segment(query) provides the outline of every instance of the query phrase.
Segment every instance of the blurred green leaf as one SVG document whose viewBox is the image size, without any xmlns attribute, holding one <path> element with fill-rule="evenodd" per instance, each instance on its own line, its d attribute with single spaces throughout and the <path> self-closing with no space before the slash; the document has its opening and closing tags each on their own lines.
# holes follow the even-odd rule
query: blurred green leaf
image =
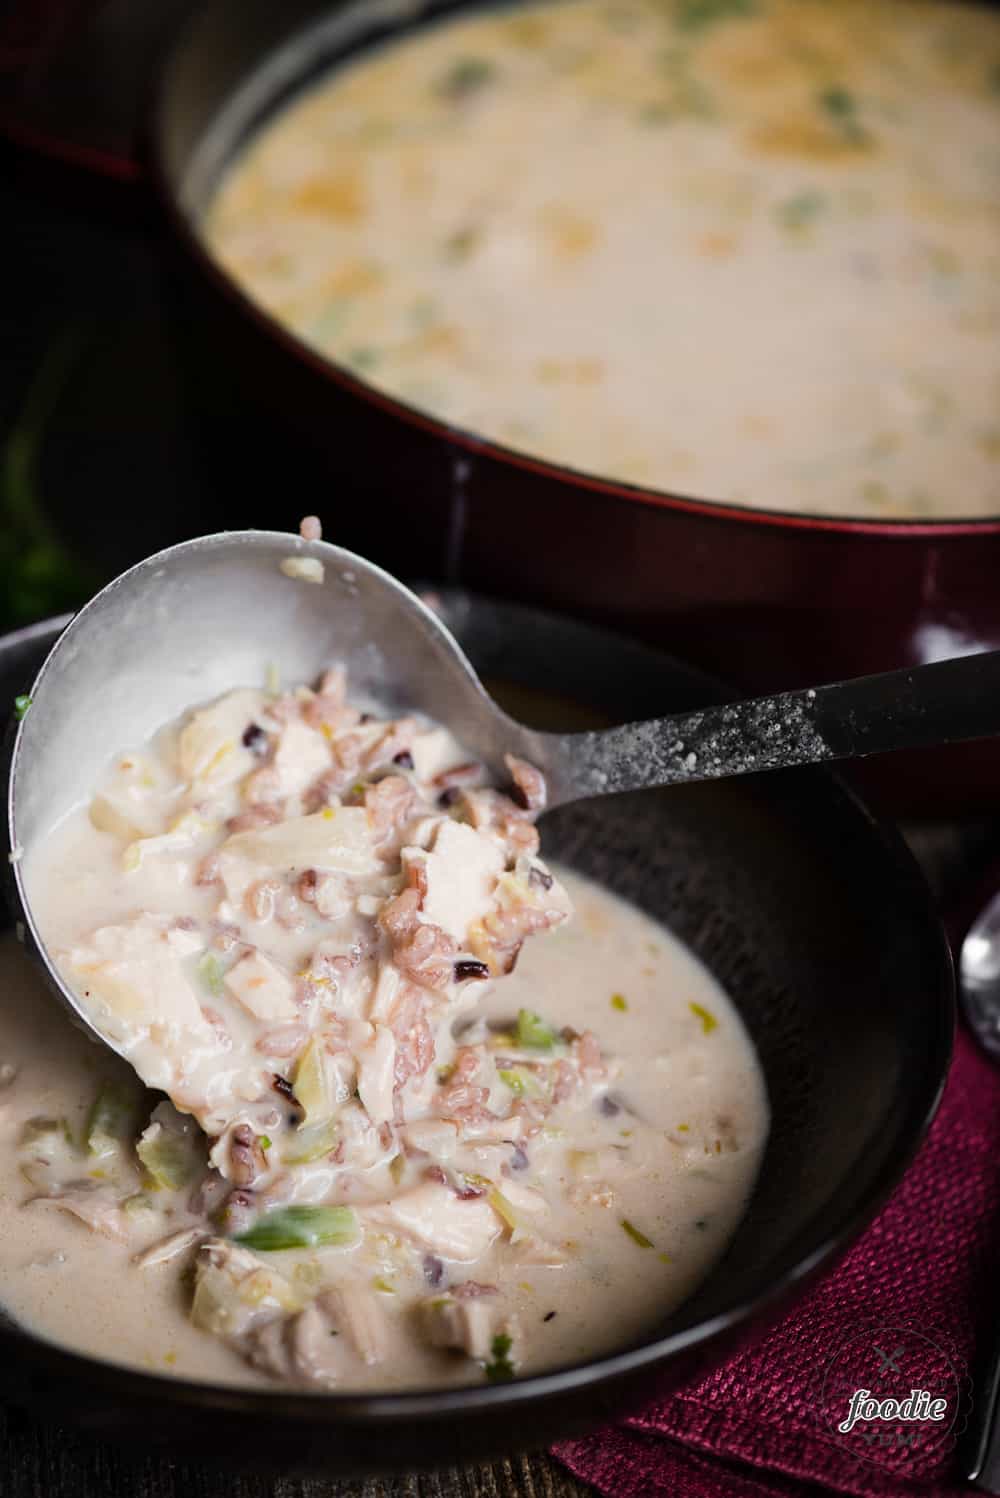
<svg viewBox="0 0 1000 1498">
<path fill-rule="evenodd" d="M 97 586 L 90 568 L 62 543 L 49 520 L 40 487 L 40 459 L 46 430 L 83 348 L 83 335 L 75 328 L 58 339 L 47 351 L 25 393 L 22 406 L 0 454 L 0 625 L 17 625 L 79 606 Z"/>
</svg>

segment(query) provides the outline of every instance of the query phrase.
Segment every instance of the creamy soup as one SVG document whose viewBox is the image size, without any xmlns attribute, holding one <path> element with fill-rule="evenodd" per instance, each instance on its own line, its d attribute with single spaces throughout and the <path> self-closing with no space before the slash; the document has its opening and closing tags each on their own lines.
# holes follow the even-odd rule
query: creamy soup
<svg viewBox="0 0 1000 1498">
<path fill-rule="evenodd" d="M 564 0 L 446 21 L 331 73 L 262 129 L 223 180 L 203 228 L 211 249 L 244 290 L 313 347 L 403 401 L 518 450 L 611 478 L 737 503 L 864 517 L 980 516 L 1000 512 L 1000 17 L 972 5 L 891 0 Z"/>
<path fill-rule="evenodd" d="M 102 1050 L 65 1020 L 12 947 L 5 955 L 0 1047 L 0 1300 L 31 1329 L 91 1353 L 197 1378 L 331 1388 L 402 1387 L 504 1379 L 620 1347 L 678 1304 L 716 1261 L 746 1207 L 767 1133 L 767 1104 L 760 1070 L 739 1017 L 712 977 L 662 927 L 602 889 L 542 862 L 534 818 L 545 802 L 543 778 L 513 758 L 509 794 L 492 787 L 446 731 L 418 718 L 380 719 L 349 704 L 343 672 L 333 669 L 314 691 L 235 690 L 116 760 L 93 798 L 23 856 L 32 904 L 49 949 L 95 1024 L 128 1060 Z"/>
</svg>

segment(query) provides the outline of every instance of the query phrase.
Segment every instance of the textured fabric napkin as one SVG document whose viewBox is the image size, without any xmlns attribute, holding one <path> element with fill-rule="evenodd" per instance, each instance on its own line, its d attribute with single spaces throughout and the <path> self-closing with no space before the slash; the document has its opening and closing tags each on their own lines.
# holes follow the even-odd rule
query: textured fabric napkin
<svg viewBox="0 0 1000 1498">
<path fill-rule="evenodd" d="M 917 1493 L 942 1498 L 972 1491 L 960 1480 L 954 1438 L 967 1417 L 976 1340 L 992 1336 L 1000 1242 L 1000 1072 L 961 1031 L 941 1108 L 921 1151 L 879 1217 L 837 1268 L 762 1340 L 698 1382 L 689 1384 L 643 1414 L 581 1440 L 561 1444 L 553 1453 L 579 1477 L 614 1498 L 788 1498 L 810 1487 L 877 1498 Z M 852 1381 L 878 1389 L 877 1365 L 905 1345 L 902 1374 L 947 1394 L 952 1372 L 962 1382 L 961 1413 L 950 1437 L 940 1426 L 914 1425 L 924 1443 L 877 1452 L 858 1436 L 879 1426 L 877 1420 L 838 1440 L 823 1378 L 835 1363 L 842 1378 L 845 1413 Z"/>
</svg>

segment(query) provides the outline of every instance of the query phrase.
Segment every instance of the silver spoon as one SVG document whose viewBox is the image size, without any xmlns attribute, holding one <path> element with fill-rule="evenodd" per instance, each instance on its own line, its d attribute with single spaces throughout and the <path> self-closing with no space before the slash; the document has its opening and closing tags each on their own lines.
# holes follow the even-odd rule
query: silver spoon
<svg viewBox="0 0 1000 1498">
<path fill-rule="evenodd" d="M 1000 733 L 1000 651 L 596 732 L 553 735 L 516 723 L 491 700 L 447 628 L 413 593 L 372 563 L 331 544 L 273 532 L 243 531 L 197 538 L 153 555 L 112 582 L 76 615 L 53 648 L 32 687 L 29 706 L 12 742 L 8 812 L 14 893 L 27 943 L 37 952 L 57 993 L 87 1028 L 90 1021 L 56 970 L 34 920 L 23 858 L 68 811 L 87 800 L 114 754 L 145 741 L 164 723 L 238 685 L 263 685 L 269 673 L 288 685 L 313 679 L 334 660 L 346 664 L 355 691 L 369 695 L 391 713 L 416 708 L 447 724 L 468 750 L 502 782 L 509 778 L 505 754 L 525 759 L 545 774 L 549 807 L 582 798 Z M 302 563 L 324 575 L 318 584 L 293 575 Z"/>
</svg>

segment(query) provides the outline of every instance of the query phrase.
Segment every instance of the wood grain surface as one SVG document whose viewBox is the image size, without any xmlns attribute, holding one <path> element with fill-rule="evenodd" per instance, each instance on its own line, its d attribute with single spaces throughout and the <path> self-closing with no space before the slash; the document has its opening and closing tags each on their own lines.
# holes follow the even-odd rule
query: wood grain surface
<svg viewBox="0 0 1000 1498">
<path fill-rule="evenodd" d="M 359 1480 L 241 1475 L 175 1463 L 164 1457 L 136 1458 L 109 1445 L 36 1421 L 19 1411 L 0 1409 L 0 1495 L 4 1498 L 584 1498 L 594 1491 L 579 1483 L 543 1453 L 531 1454 L 477 1468 L 447 1469 L 427 1474 Z"/>
</svg>

